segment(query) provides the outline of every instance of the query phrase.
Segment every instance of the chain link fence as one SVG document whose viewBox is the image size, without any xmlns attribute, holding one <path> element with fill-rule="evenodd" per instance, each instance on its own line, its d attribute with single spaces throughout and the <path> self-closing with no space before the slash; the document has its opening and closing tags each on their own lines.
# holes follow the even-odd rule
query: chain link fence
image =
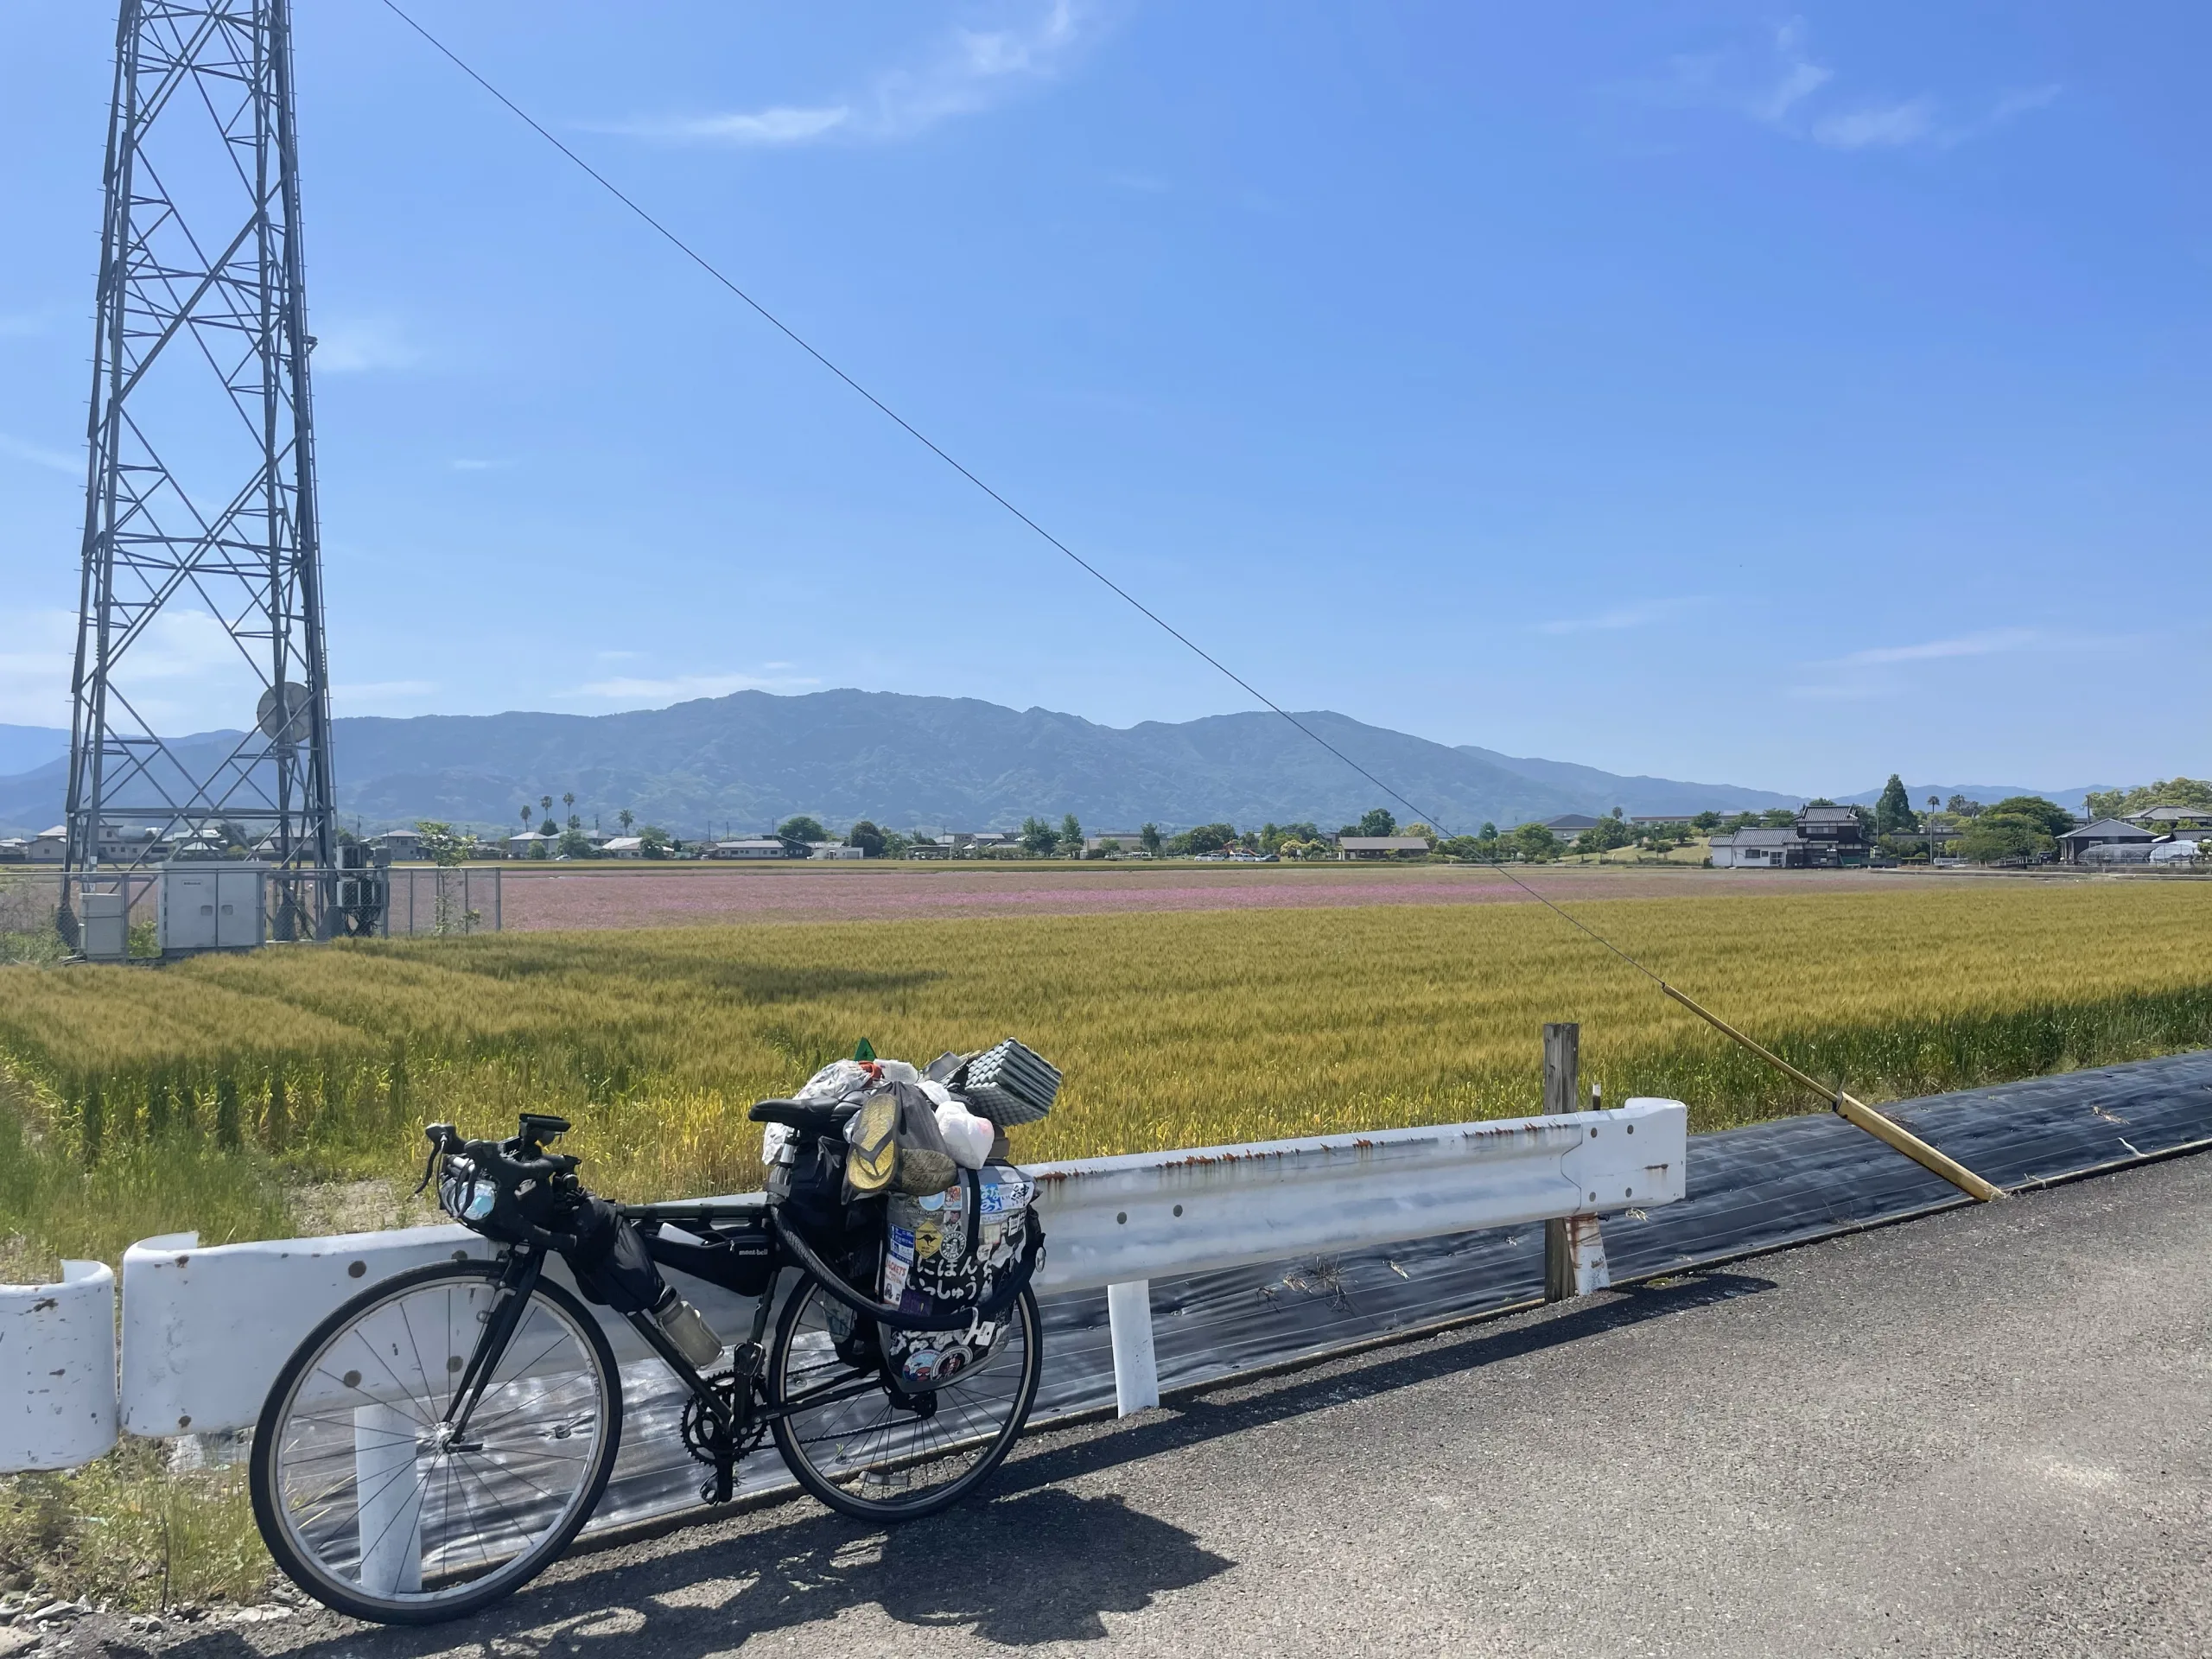
<svg viewBox="0 0 2212 1659">
<path fill-rule="evenodd" d="M 499 931 L 501 926 L 501 870 L 495 867 L 463 866 L 449 868 L 390 868 L 379 872 L 389 884 L 379 932 L 389 937 L 445 936 Z"/>
<path fill-rule="evenodd" d="M 267 870 L 264 889 L 265 938 L 273 942 L 359 937 L 454 936 L 500 930 L 502 872 L 496 868 L 398 868 Z M 79 953 L 84 896 L 123 893 L 126 899 L 127 959 L 152 960 L 162 955 L 160 937 L 161 870 L 115 871 L 71 878 L 60 870 L 0 866 L 0 963 L 59 963 Z M 62 914 L 65 890 L 72 895 L 72 916 Z"/>
</svg>

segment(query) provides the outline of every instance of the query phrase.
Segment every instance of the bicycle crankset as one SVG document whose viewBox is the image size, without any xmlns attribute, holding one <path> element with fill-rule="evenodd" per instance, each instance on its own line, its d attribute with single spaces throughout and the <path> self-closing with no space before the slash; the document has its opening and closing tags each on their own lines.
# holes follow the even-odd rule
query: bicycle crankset
<svg viewBox="0 0 2212 1659">
<path fill-rule="evenodd" d="M 702 1502 L 726 1503 L 733 1496 L 734 1467 L 741 1458 L 760 1446 L 769 1429 L 766 1421 L 750 1421 L 747 1410 L 753 1379 L 752 1372 L 741 1369 L 725 1376 L 702 1379 L 721 1408 L 721 1416 L 711 1410 L 706 1398 L 695 1393 L 686 1402 L 678 1427 L 683 1444 L 693 1459 L 715 1471 L 700 1488 Z M 724 1424 L 735 1426 L 733 1433 Z"/>
</svg>

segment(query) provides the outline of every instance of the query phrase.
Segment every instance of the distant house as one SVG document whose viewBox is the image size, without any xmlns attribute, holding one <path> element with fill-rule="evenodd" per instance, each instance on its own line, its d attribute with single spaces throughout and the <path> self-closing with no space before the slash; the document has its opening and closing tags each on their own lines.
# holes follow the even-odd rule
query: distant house
<svg viewBox="0 0 2212 1659">
<path fill-rule="evenodd" d="M 1748 829 L 1713 836 L 1707 846 L 1713 867 L 1771 868 L 1800 868 L 1808 862 L 1805 843 L 1794 829 Z"/>
<path fill-rule="evenodd" d="M 952 836 L 937 837 L 918 835 L 910 838 L 905 855 L 911 860 L 948 859 L 955 850 Z"/>
<path fill-rule="evenodd" d="M 600 849 L 605 856 L 621 858 L 638 858 L 643 856 L 643 837 L 636 836 L 620 836 L 607 839 Z"/>
<path fill-rule="evenodd" d="M 1593 830 L 1599 821 L 1595 817 L 1582 814 L 1568 813 L 1542 821 L 1542 826 L 1560 840 L 1571 841 L 1587 830 Z"/>
<path fill-rule="evenodd" d="M 369 837 L 368 845 L 385 854 L 390 861 L 395 862 L 418 861 L 423 857 L 422 835 L 416 830 L 393 830 Z"/>
<path fill-rule="evenodd" d="M 1117 842 L 1121 851 L 1126 854 L 1140 853 L 1144 849 L 1141 830 L 1111 830 L 1085 836 L 1084 849 L 1086 856 L 1099 855 L 1107 841 Z"/>
<path fill-rule="evenodd" d="M 1429 842 L 1421 836 L 1346 836 L 1338 839 L 1338 855 L 1340 860 L 1387 858 L 1414 854 L 1425 855 L 1430 851 Z"/>
<path fill-rule="evenodd" d="M 2061 861 L 2069 863 L 2147 861 L 2152 844 L 2158 839 L 2160 832 L 2126 820 L 2104 818 L 2056 836 Z"/>
<path fill-rule="evenodd" d="M 1805 845 L 1805 864 L 1820 868 L 1863 864 L 1868 855 L 1864 825 L 1855 808 L 1846 806 L 1808 805 L 1798 811 L 1792 833 Z"/>
<path fill-rule="evenodd" d="M 864 859 L 867 855 L 862 848 L 831 842 L 810 843 L 810 856 L 816 860 L 848 860 Z"/>
<path fill-rule="evenodd" d="M 30 857 L 30 842 L 25 837 L 5 837 L 0 839 L 0 862 L 17 863 L 29 861 Z"/>
<path fill-rule="evenodd" d="M 67 834 L 66 825 L 58 824 L 32 838 L 29 843 L 29 860 L 35 862 L 62 863 L 66 857 Z"/>
<path fill-rule="evenodd" d="M 2193 828 L 2212 826 L 2212 812 L 2202 809 L 2176 805 L 2158 805 L 2125 816 L 2124 822 L 2148 829 L 2156 834 L 2170 833 L 2183 827 Z"/>
<path fill-rule="evenodd" d="M 758 860 L 785 858 L 789 855 L 786 842 L 773 836 L 728 839 L 712 842 L 708 856 L 721 859 Z"/>
<path fill-rule="evenodd" d="M 525 832 L 505 837 L 505 844 L 510 856 L 518 858 L 528 858 L 538 855 L 535 849 L 543 849 L 544 856 L 550 857 L 558 839 L 558 833 L 549 830 L 546 833 Z"/>
</svg>

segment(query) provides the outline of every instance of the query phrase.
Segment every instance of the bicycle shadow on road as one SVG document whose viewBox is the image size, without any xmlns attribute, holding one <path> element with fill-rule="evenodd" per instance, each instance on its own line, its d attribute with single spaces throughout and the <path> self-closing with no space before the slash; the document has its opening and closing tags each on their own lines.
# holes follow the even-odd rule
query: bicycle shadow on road
<svg viewBox="0 0 2212 1659">
<path fill-rule="evenodd" d="M 1060 1484 L 1249 1429 L 1455 1375 L 1777 1287 L 1764 1277 L 1721 1270 L 1697 1272 L 1517 1319 L 1446 1332 L 1414 1345 L 1356 1355 L 1281 1376 L 1229 1383 L 1173 1400 L 1167 1410 L 1122 1426 L 1097 1422 L 1043 1433 L 995 1476 L 987 1496 L 926 1521 L 883 1531 L 833 1514 L 778 1505 L 670 1534 L 632 1552 L 573 1556 L 518 1596 L 471 1618 L 416 1631 L 346 1625 L 343 1634 L 211 1631 L 162 1649 L 161 1659 L 255 1659 L 280 1649 L 290 1659 L 424 1659 L 430 1655 L 613 1659 L 635 1650 L 658 1659 L 707 1659 L 758 1635 L 822 1624 L 874 1605 L 896 1624 L 956 1630 L 1007 1647 L 1108 1638 L 1105 1614 L 1138 1612 L 1160 1597 L 1203 1583 L 1236 1565 L 1179 1526 L 1128 1506 L 1118 1495 L 1080 1496 Z M 135 1659 L 130 1646 L 108 1643 L 111 1659 Z"/>
<path fill-rule="evenodd" d="M 423 1630 L 360 1628 L 283 1650 L 298 1659 L 412 1659 L 432 1654 L 479 1654 L 513 1659 L 541 1655 L 587 1659 L 648 1653 L 655 1659 L 705 1659 L 762 1634 L 817 1625 L 825 1629 L 850 1611 L 874 1606 L 896 1624 L 938 1630 L 967 1629 L 981 1639 L 1008 1647 L 1106 1639 L 1105 1614 L 1142 1611 L 1159 1595 L 1202 1583 L 1236 1565 L 1178 1527 L 1128 1507 L 1117 1495 L 1088 1497 L 1047 1488 L 964 1504 L 929 1521 L 884 1531 L 823 1511 L 710 1538 L 675 1534 L 657 1547 L 668 1552 L 641 1561 L 601 1554 L 576 1557 L 513 1599 L 473 1618 Z M 162 1659 L 257 1659 L 276 1633 L 264 1625 L 257 1643 L 236 1630 L 215 1630 L 162 1649 Z M 111 1643 L 110 1659 L 130 1659 L 132 1649 Z"/>
</svg>

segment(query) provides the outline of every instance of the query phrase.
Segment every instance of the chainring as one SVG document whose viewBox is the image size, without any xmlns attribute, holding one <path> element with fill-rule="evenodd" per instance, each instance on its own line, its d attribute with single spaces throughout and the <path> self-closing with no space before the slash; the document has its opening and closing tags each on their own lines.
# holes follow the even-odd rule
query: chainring
<svg viewBox="0 0 2212 1659">
<path fill-rule="evenodd" d="M 709 1411 L 706 1400 L 695 1393 L 687 1400 L 679 1425 L 680 1438 L 690 1456 L 701 1464 L 718 1469 L 727 1463 L 732 1465 L 762 1444 L 769 1429 L 765 1420 L 741 1429 L 734 1437 L 725 1435 L 721 1421 Z M 702 1379 L 733 1423 L 744 1423 L 746 1402 L 734 1374 Z"/>
</svg>

